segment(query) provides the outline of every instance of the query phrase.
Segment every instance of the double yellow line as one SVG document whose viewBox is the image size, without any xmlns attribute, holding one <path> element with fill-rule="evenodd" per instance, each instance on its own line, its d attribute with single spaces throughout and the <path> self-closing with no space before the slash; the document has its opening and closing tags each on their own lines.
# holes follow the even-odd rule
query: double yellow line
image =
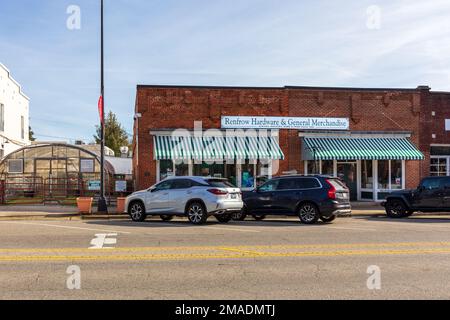
<svg viewBox="0 0 450 320">
<path fill-rule="evenodd" d="M 184 247 L 138 247 L 92 250 L 81 248 L 73 248 L 5 249 L 0 249 L 0 262 L 60 262 L 64 261 L 73 262 L 94 261 L 98 262 L 117 261 L 146 261 L 191 260 L 228 259 L 273 258 L 329 257 L 364 256 L 422 255 L 439 254 L 450 254 L 450 242 L 418 242 L 416 243 L 377 243 L 355 244 L 321 244 L 287 245 L 243 246 L 218 246 Z"/>
</svg>

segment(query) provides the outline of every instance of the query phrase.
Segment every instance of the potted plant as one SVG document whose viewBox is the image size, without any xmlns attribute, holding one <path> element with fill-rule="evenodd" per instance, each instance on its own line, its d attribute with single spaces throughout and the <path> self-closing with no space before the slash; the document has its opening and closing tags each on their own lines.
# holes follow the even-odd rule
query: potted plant
<svg viewBox="0 0 450 320">
<path fill-rule="evenodd" d="M 93 198 L 91 197 L 80 197 L 78 198 L 77 199 L 77 203 L 78 209 L 81 214 L 92 214 L 92 208 Z"/>
</svg>

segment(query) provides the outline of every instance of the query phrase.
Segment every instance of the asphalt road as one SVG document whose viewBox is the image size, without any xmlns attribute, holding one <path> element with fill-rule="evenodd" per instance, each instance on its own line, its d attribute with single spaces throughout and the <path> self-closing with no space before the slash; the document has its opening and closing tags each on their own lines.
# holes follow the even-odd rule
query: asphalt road
<svg viewBox="0 0 450 320">
<path fill-rule="evenodd" d="M 218 299 L 222 300 L 257 299 L 450 299 L 450 284 L 448 273 L 450 262 L 450 216 L 426 216 L 400 220 L 377 217 L 340 218 L 334 224 L 302 225 L 295 219 L 271 219 L 261 222 L 250 221 L 219 224 L 212 219 L 204 226 L 196 227 L 183 220 L 164 223 L 155 219 L 139 224 L 127 221 L 35 220 L 0 220 L 0 299 Z M 368 269 L 380 271 L 380 277 L 369 284 L 381 284 L 381 290 L 368 289 Z M 75 267 L 75 276 L 67 273 L 70 266 L 80 267 L 79 284 Z M 81 289 L 68 290 L 67 281 L 70 276 L 69 286 L 80 284 Z"/>
</svg>

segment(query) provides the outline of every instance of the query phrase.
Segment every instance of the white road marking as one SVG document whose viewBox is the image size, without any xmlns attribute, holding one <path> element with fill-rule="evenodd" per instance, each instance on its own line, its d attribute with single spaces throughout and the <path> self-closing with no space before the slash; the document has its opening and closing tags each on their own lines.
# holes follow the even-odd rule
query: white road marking
<svg viewBox="0 0 450 320">
<path fill-rule="evenodd" d="M 204 227 L 200 227 L 203 229 L 212 229 L 216 230 L 231 231 L 244 232 L 255 233 L 259 233 L 262 231 L 246 229 L 228 228 L 222 227 L 216 227 L 206 226 Z"/>
<path fill-rule="evenodd" d="M 17 224 L 35 226 L 41 226 L 59 228 L 69 229 L 82 230 L 99 232 L 116 233 L 126 234 L 130 234 L 130 232 L 120 231 L 111 230 L 99 229 L 89 228 L 65 226 L 49 224 L 37 223 L 31 223 L 12 221 L 0 221 L 0 223 Z"/>
<path fill-rule="evenodd" d="M 109 234 L 96 234 L 94 239 L 89 243 L 93 246 L 88 249 L 115 249 L 112 246 L 104 247 L 106 245 L 114 245 L 117 243 L 117 239 L 115 238 L 119 235 L 116 233 L 113 233 Z"/>
</svg>

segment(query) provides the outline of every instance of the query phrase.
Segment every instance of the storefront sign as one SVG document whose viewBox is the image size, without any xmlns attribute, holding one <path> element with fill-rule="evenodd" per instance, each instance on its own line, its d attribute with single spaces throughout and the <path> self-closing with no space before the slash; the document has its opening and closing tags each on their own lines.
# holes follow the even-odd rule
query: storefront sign
<svg viewBox="0 0 450 320">
<path fill-rule="evenodd" d="M 115 191 L 118 192 L 126 192 L 127 190 L 127 181 L 121 180 L 119 180 L 115 182 Z"/>
<path fill-rule="evenodd" d="M 101 187 L 101 181 L 91 180 L 92 181 L 88 181 L 88 190 L 91 191 L 100 191 Z"/>
<path fill-rule="evenodd" d="M 222 119 L 222 129 L 282 129 L 305 130 L 350 130 L 350 122 L 348 118 L 318 118 L 308 117 L 304 118 L 292 117 L 232 117 L 224 116 Z"/>
</svg>

